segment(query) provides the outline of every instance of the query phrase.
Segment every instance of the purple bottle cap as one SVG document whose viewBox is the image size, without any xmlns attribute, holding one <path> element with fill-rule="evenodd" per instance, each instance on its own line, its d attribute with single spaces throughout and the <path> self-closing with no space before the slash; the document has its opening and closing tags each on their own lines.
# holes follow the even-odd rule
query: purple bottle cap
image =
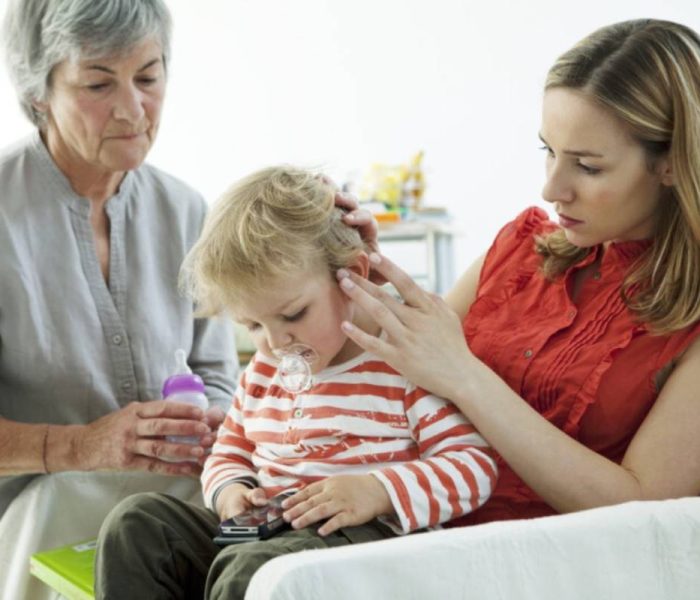
<svg viewBox="0 0 700 600">
<path fill-rule="evenodd" d="M 205 393 L 205 387 L 200 376 L 190 373 L 180 373 L 169 377 L 164 383 L 162 391 L 163 399 L 175 393 L 182 392 L 196 392 Z"/>
</svg>

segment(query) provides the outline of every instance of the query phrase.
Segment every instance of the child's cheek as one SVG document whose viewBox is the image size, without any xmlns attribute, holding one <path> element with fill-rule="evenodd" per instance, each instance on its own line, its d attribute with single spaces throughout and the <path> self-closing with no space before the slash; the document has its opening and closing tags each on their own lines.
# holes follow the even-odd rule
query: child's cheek
<svg viewBox="0 0 700 600">
<path fill-rule="evenodd" d="M 251 332 L 250 336 L 255 348 L 269 358 L 274 359 L 274 356 L 267 342 L 266 338 L 263 334 L 256 332 Z"/>
</svg>

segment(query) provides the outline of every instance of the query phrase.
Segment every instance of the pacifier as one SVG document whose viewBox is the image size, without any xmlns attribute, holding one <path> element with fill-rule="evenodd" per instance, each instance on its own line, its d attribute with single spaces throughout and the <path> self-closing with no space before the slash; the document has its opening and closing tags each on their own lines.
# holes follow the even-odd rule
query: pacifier
<svg viewBox="0 0 700 600">
<path fill-rule="evenodd" d="M 273 350 L 273 354 L 280 362 L 278 368 L 278 372 L 282 389 L 290 393 L 295 394 L 302 393 L 310 389 L 312 382 L 312 366 L 318 359 L 318 354 L 310 347 L 304 344 L 297 343 L 279 350 Z"/>
</svg>

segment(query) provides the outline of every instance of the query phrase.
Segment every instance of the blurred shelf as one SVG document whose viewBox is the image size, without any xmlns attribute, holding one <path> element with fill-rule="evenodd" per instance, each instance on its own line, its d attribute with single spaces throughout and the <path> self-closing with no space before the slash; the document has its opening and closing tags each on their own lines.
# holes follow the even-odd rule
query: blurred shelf
<svg viewBox="0 0 700 600">
<path fill-rule="evenodd" d="M 453 239 L 457 232 L 451 222 L 446 220 L 409 221 L 386 224 L 381 224 L 377 235 L 382 253 L 401 267 L 418 283 L 428 290 L 442 295 L 450 289 L 454 282 L 454 256 Z"/>
</svg>

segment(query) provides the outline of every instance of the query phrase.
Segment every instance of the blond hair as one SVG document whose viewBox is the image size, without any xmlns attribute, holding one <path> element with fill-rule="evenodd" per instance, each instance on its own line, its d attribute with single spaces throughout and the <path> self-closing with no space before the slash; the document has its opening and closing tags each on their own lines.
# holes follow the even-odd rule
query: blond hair
<svg viewBox="0 0 700 600">
<path fill-rule="evenodd" d="M 185 258 L 181 275 L 181 285 L 194 299 L 198 306 L 198 316 L 212 316 L 244 298 L 248 299 L 265 292 L 270 283 L 277 278 L 312 269 L 323 269 L 331 276 L 337 269 L 348 266 L 365 248 L 359 233 L 342 221 L 343 210 L 334 206 L 335 188 L 321 177 L 307 171 L 289 166 L 277 166 L 255 172 L 234 185 L 217 202 L 206 219 L 201 237 Z"/>
<path fill-rule="evenodd" d="M 650 19 L 622 22 L 597 30 L 560 57 L 548 73 L 545 89 L 564 87 L 581 91 L 622 121 L 645 151 L 648 167 L 652 172 L 660 157 L 668 156 L 674 179 L 673 185 L 661 199 L 661 212 L 652 245 L 631 268 L 623 281 L 622 294 L 629 308 L 656 333 L 663 334 L 684 328 L 700 319 L 700 39 L 694 31 L 680 24 Z M 586 256 L 592 249 L 577 247 L 567 241 L 563 231 L 559 230 L 536 241 L 537 251 L 544 256 L 543 270 L 546 277 L 553 279 Z"/>
</svg>

